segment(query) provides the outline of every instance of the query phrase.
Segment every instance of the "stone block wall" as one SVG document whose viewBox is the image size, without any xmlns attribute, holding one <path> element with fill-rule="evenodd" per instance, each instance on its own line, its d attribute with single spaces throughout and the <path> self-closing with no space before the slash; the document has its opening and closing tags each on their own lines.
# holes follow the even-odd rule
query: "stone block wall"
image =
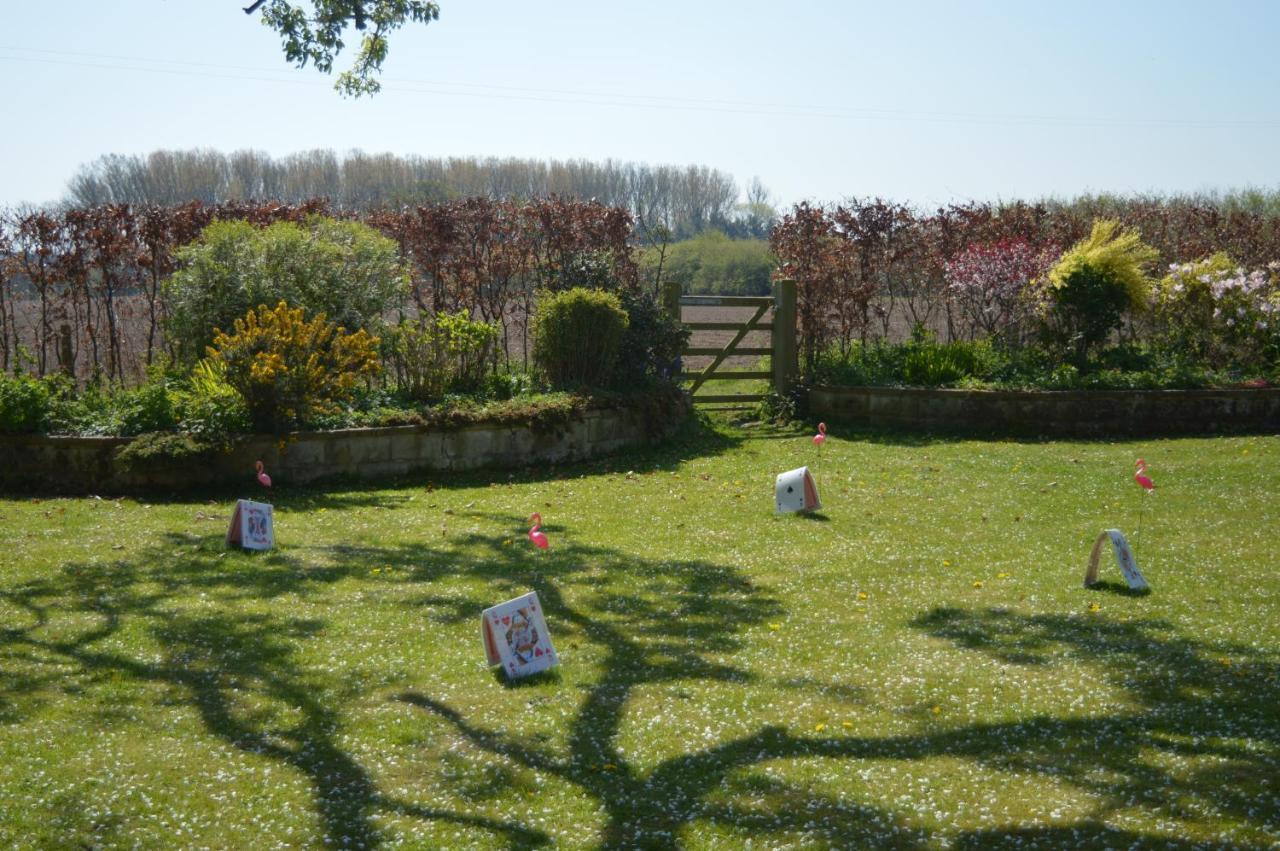
<svg viewBox="0 0 1280 851">
<path fill-rule="evenodd" d="M 517 468 L 530 465 L 576 461 L 661 441 L 675 432 L 692 409 L 687 397 L 657 426 L 636 409 L 595 408 L 551 431 L 539 432 L 527 427 L 474 425 L 449 431 L 413 426 L 291 433 L 282 439 L 256 435 L 199 463 L 157 464 L 142 469 L 126 470 L 116 460 L 116 452 L 131 439 L 33 436 L 0 436 L 0 487 L 9 492 L 120 493 L 149 489 L 179 490 L 197 486 L 252 480 L 255 462 L 260 459 L 276 482 L 298 484 L 333 478 L 373 479 L 427 472 L 454 472 L 485 468 Z"/>
<path fill-rule="evenodd" d="M 1280 389 L 1133 391 L 980 391 L 945 389 L 817 386 L 808 395 L 811 417 L 838 419 L 858 426 L 899 428 L 916 431 L 956 431 L 1056 437 L 1100 437 L 1198 435 L 1250 432 L 1280 432 Z"/>
</svg>

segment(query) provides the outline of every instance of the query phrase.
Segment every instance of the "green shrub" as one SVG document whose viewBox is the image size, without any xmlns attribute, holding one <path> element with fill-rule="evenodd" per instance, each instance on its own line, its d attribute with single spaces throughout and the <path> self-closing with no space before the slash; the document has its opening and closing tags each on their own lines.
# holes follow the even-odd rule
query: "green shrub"
<svg viewBox="0 0 1280 851">
<path fill-rule="evenodd" d="M 302 308 L 291 309 L 282 301 L 273 309 L 262 306 L 234 322 L 234 334 L 218 332 L 209 351 L 210 358 L 223 361 L 227 381 L 244 399 L 255 429 L 261 431 L 278 430 L 305 422 L 313 412 L 323 413 L 350 396 L 359 379 L 377 374 L 379 368 L 375 347 L 379 341 L 362 330 L 350 334 L 321 315 L 304 322 Z"/>
<path fill-rule="evenodd" d="M 628 325 L 621 342 L 615 384 L 620 387 L 629 387 L 658 378 L 673 378 L 677 363 L 691 333 L 683 323 L 667 314 L 651 295 L 634 291 L 623 291 L 619 296 L 620 304 L 628 318 Z"/>
<path fill-rule="evenodd" d="M 383 347 L 384 355 L 398 389 L 409 398 L 420 401 L 438 398 L 449 391 L 462 392 L 478 390 L 483 387 L 495 352 L 500 330 L 496 324 L 472 320 L 465 311 L 454 314 L 437 314 L 404 321 L 387 331 Z"/>
<path fill-rule="evenodd" d="M 819 383 L 849 386 L 948 385 L 967 389 L 1042 390 L 1186 389 L 1212 387 L 1233 387 L 1260 381 L 1275 383 L 1280 371 L 1273 367 L 1244 372 L 1237 370 L 1215 370 L 1202 363 L 1192 363 L 1160 348 L 1130 344 L 1101 349 L 1091 358 L 1086 371 L 1064 362 L 1049 351 L 1033 347 L 1010 350 L 992 346 L 983 341 L 940 344 L 925 339 L 899 345 L 879 344 L 855 346 L 843 353 L 834 349 L 823 354 L 814 380 Z"/>
<path fill-rule="evenodd" d="M 0 433 L 11 434 L 29 434 L 44 432 L 51 423 L 55 393 L 50 382 L 25 375 L 10 376 L 0 373 Z"/>
<path fill-rule="evenodd" d="M 230 329 L 232 322 L 260 304 L 274 305 L 282 300 L 312 316 L 322 312 L 333 322 L 351 330 L 379 331 L 383 312 L 398 305 L 408 286 L 408 278 L 400 262 L 396 243 L 364 224 L 315 216 L 300 224 L 282 221 L 262 228 L 245 221 L 217 221 L 207 226 L 196 242 L 176 252 L 182 265 L 164 285 L 168 311 L 166 334 L 175 343 L 184 364 L 202 358 L 217 329 Z"/>
<path fill-rule="evenodd" d="M 159 465 L 171 466 L 175 465 L 208 463 L 215 455 L 221 444 L 200 436 L 187 433 L 163 432 L 149 432 L 139 436 L 116 451 L 115 457 L 124 469 L 140 470 Z"/>
<path fill-rule="evenodd" d="M 961 341 L 944 344 L 929 341 L 909 344 L 905 353 L 902 366 L 902 377 L 906 384 L 933 387 L 950 385 L 966 378 L 979 378 L 985 376 L 991 364 L 991 345 L 985 340 L 971 342 Z"/>
<path fill-rule="evenodd" d="M 143 384 L 130 390 L 119 391 L 114 398 L 115 420 L 119 423 L 115 433 L 124 436 L 137 435 L 146 432 L 173 431 L 177 426 L 179 420 L 176 395 L 171 389 L 169 380 L 164 375 L 154 374 Z"/>
<path fill-rule="evenodd" d="M 813 379 L 815 383 L 848 386 L 882 386 L 902 383 L 903 379 L 906 347 L 887 343 L 879 340 L 864 343 L 854 340 L 844 352 L 835 346 L 819 354 L 814 368 Z"/>
<path fill-rule="evenodd" d="M 629 320 L 616 295 L 597 290 L 576 288 L 560 293 L 542 295 L 534 318 L 533 331 L 533 360 L 555 388 L 596 388 L 608 386 L 612 380 Z"/>
<path fill-rule="evenodd" d="M 226 363 L 220 359 L 207 358 L 197 363 L 189 378 L 189 389 L 176 393 L 176 404 L 179 429 L 203 440 L 225 444 L 232 435 L 246 433 L 252 429 L 252 421 L 245 399 L 227 382 Z"/>
<path fill-rule="evenodd" d="M 1142 243 L 1137 232 L 1123 230 L 1117 221 L 1099 220 L 1094 223 L 1090 236 L 1066 251 L 1049 272 L 1045 295 L 1047 299 L 1042 337 L 1049 345 L 1073 353 L 1076 367 L 1086 369 L 1089 353 L 1104 342 L 1110 333 L 1121 326 L 1125 309 L 1139 312 L 1146 309 L 1152 284 L 1143 268 L 1157 259 L 1158 251 Z"/>
</svg>

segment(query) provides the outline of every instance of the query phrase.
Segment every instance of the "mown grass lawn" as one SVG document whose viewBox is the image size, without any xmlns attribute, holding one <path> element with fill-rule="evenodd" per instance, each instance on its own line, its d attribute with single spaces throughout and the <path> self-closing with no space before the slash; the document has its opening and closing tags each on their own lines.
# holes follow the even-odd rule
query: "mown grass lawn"
<svg viewBox="0 0 1280 851">
<path fill-rule="evenodd" d="M 1119 443 L 970 441 L 850 433 L 834 423 L 820 460 L 804 432 L 699 424 L 671 447 L 591 465 L 424 480 L 377 488 L 298 489 L 276 482 L 276 552 L 251 556 L 222 546 L 234 497 L 258 495 L 249 470 L 242 491 L 185 498 L 0 500 L 0 839 L 3 847 L 745 847 L 1127 847 L 1270 846 L 1280 841 L 1280 437 L 1252 437 Z M 563 665 L 554 673 L 512 686 L 484 667 L 479 611 L 532 588 L 540 594 Z M 1103 527 L 1134 528 L 1142 495 L 1129 476 L 1140 454 L 1156 482 L 1134 549 L 1154 593 L 1129 596 L 1109 560 L 1099 589 L 1080 587 L 1091 543 Z M 803 463 L 814 465 L 825 508 L 817 517 L 773 515 L 773 476 Z M 541 512 L 552 548 L 539 554 L 525 538 L 525 517 Z"/>
</svg>

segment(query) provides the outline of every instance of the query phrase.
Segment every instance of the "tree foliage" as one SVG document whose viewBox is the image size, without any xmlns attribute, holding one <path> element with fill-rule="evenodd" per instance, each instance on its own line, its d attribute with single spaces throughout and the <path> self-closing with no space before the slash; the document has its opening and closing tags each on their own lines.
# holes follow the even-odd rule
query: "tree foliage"
<svg viewBox="0 0 1280 851">
<path fill-rule="evenodd" d="M 759 239 L 731 239 L 721 231 L 710 230 L 693 238 L 666 246 L 664 251 L 658 248 L 648 248 L 641 257 L 641 273 L 648 280 L 673 280 L 680 284 L 683 292 L 729 295 L 767 295 L 771 290 L 771 276 L 776 264 L 767 242 Z"/>
<path fill-rule="evenodd" d="M 282 221 L 261 228 L 243 220 L 217 221 L 206 227 L 196 242 L 176 252 L 181 265 L 165 286 L 169 305 L 168 329 L 182 360 L 190 362 L 201 355 L 217 328 L 228 329 L 232 321 L 258 305 L 284 301 L 310 315 L 323 313 L 347 328 L 375 330 L 381 326 L 383 312 L 400 305 L 409 283 L 394 242 L 364 224 L 312 215 L 300 223 Z"/>
<path fill-rule="evenodd" d="M 991 243 L 975 243 L 945 263 L 947 290 L 957 309 L 970 322 L 974 333 L 980 332 L 991 338 L 1002 337 L 1008 342 L 1018 342 L 1021 334 L 1033 318 L 1034 299 L 1029 296 L 1028 285 L 1044 276 L 1057 257 L 1058 251 L 1055 247 L 1035 248 L 1022 238 Z"/>
<path fill-rule="evenodd" d="M 250 14 L 261 9 L 261 23 L 281 34 L 285 57 L 301 68 L 309 63 L 321 72 L 331 73 L 338 54 L 347 46 L 344 40 L 348 29 L 354 27 L 360 40 L 352 66 L 338 75 L 334 88 L 343 94 L 354 97 L 378 92 L 381 87 L 377 77 L 388 54 L 388 35 L 408 22 L 426 24 L 439 18 L 439 4 L 422 0 L 311 0 L 306 4 L 281 0 L 258 0 L 244 10 Z"/>
</svg>

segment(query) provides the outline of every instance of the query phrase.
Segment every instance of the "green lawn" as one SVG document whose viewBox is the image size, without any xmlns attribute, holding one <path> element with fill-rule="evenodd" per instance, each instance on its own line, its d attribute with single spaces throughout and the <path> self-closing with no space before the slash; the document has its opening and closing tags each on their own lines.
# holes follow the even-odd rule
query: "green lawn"
<svg viewBox="0 0 1280 851">
<path fill-rule="evenodd" d="M 594 465 L 323 491 L 276 484 L 277 551 L 260 556 L 225 550 L 222 539 L 235 496 L 257 496 L 250 470 L 242 490 L 186 500 L 0 499 L 0 846 L 7 847 L 742 847 L 1117 847 L 1269 846 L 1280 840 L 1280 438 L 1020 443 L 852 434 L 833 423 L 820 460 L 804 431 L 700 425 L 666 448 Z M 531 588 L 539 592 L 562 663 L 555 673 L 511 686 L 484 667 L 479 611 Z M 1133 531 L 1142 495 L 1129 476 L 1140 454 L 1156 482 L 1134 548 L 1154 592 L 1130 596 L 1110 560 L 1095 591 L 1080 587 L 1093 537 L 1110 525 Z M 772 490 L 776 472 L 811 463 L 826 507 L 817 517 L 773 515 Z M 540 554 L 524 539 L 525 516 L 541 512 L 552 548 Z"/>
</svg>

